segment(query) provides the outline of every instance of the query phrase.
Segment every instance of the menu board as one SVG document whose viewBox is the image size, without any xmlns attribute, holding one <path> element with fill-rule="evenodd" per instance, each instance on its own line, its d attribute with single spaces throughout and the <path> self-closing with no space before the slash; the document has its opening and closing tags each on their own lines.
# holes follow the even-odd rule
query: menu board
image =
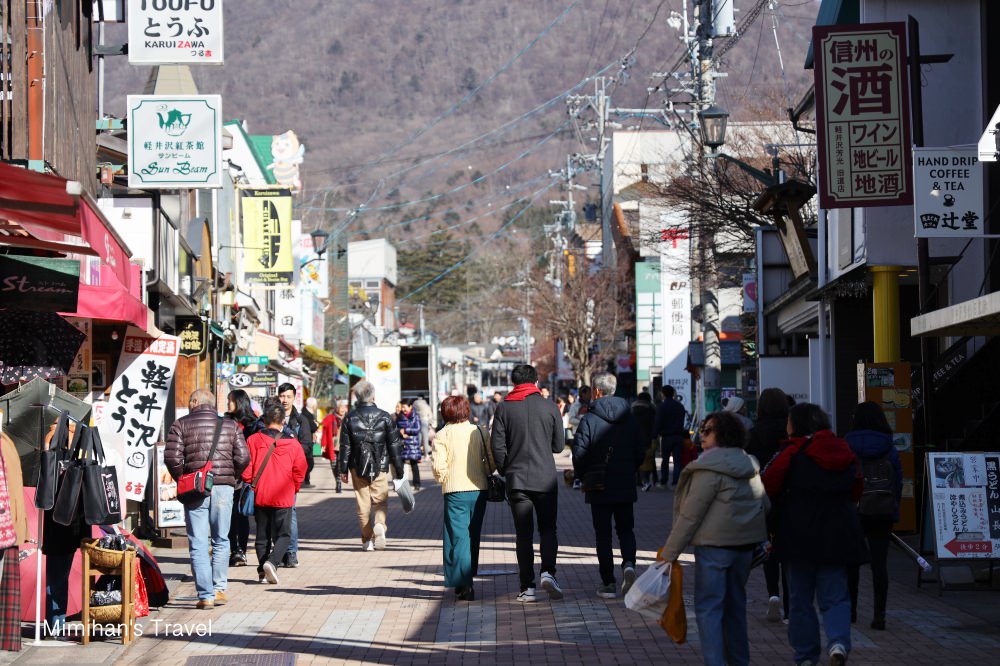
<svg viewBox="0 0 1000 666">
<path fill-rule="evenodd" d="M 927 469 L 936 556 L 940 559 L 995 558 L 1000 552 L 1000 452 L 972 453 L 939 452 L 927 454 Z"/>
<path fill-rule="evenodd" d="M 903 487 L 900 505 L 900 519 L 893 528 L 898 531 L 914 531 L 916 527 L 916 506 L 914 492 L 915 467 L 913 449 L 913 413 L 911 401 L 911 367 L 909 363 L 858 363 L 858 401 L 873 401 L 881 407 L 893 432 L 893 439 L 902 466 Z"/>
</svg>

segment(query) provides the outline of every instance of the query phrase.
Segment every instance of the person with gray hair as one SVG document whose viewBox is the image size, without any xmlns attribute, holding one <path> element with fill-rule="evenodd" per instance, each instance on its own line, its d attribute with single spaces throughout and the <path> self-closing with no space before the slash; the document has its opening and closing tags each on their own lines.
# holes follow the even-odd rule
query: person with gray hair
<svg viewBox="0 0 1000 666">
<path fill-rule="evenodd" d="M 390 414 L 374 405 L 374 385 L 363 379 L 354 386 L 355 408 L 345 416 L 342 424 L 340 451 L 337 462 L 341 473 L 341 481 L 347 483 L 349 471 L 354 489 L 363 550 L 368 551 L 385 549 L 386 543 L 389 463 L 393 465 L 394 479 L 403 479 L 403 465 L 400 453 L 402 440 Z"/>
<path fill-rule="evenodd" d="M 217 411 L 215 394 L 201 388 L 192 393 L 189 402 L 190 413 L 175 421 L 169 429 L 163 461 L 175 481 L 185 474 L 197 472 L 208 462 L 212 463 L 213 487 L 207 496 L 184 503 L 186 528 L 193 575 L 198 596 L 197 609 L 209 609 L 226 603 L 230 551 L 229 534 L 235 484 L 250 460 L 248 447 L 236 421 L 221 417 Z"/>
<path fill-rule="evenodd" d="M 640 438 L 638 423 L 627 400 L 614 396 L 617 385 L 616 376 L 603 371 L 592 378 L 592 403 L 580 421 L 573 449 L 574 468 L 582 482 L 586 502 L 591 508 L 601 580 L 596 594 L 603 598 L 617 598 L 612 546 L 612 520 L 617 532 L 621 554 L 623 579 L 622 594 L 626 594 L 636 578 L 635 566 L 637 550 L 634 528 L 634 505 L 637 500 L 635 477 L 647 451 Z"/>
</svg>

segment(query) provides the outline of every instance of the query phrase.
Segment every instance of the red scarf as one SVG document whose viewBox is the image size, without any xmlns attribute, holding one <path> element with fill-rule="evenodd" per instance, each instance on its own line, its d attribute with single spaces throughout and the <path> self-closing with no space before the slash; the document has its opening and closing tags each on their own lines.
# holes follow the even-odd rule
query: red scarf
<svg viewBox="0 0 1000 666">
<path fill-rule="evenodd" d="M 532 383 L 518 384 L 505 398 L 505 401 L 522 401 L 528 396 L 534 394 L 540 394 L 540 391 L 536 385 Z"/>
</svg>

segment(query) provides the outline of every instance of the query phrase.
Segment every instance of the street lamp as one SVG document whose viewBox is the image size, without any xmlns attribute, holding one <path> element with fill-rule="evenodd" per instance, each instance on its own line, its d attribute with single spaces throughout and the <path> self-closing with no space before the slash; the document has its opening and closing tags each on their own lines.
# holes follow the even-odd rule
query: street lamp
<svg viewBox="0 0 1000 666">
<path fill-rule="evenodd" d="M 725 137 L 728 119 L 730 115 L 728 111 L 721 107 L 714 105 L 700 111 L 699 116 L 700 128 L 703 144 L 715 152 L 725 143 Z"/>
<path fill-rule="evenodd" d="M 310 234 L 313 248 L 318 257 L 321 258 L 328 248 L 329 240 L 329 233 L 322 229 L 315 229 Z"/>
</svg>

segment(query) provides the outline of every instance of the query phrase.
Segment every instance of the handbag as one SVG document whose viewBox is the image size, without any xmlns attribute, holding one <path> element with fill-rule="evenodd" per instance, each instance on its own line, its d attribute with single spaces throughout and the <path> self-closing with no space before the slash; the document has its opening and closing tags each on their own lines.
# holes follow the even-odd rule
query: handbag
<svg viewBox="0 0 1000 666">
<path fill-rule="evenodd" d="M 82 499 L 85 522 L 90 525 L 112 525 L 120 522 L 122 509 L 116 466 L 107 464 L 99 432 L 93 428 L 87 428 L 84 437 L 84 455 Z M 88 454 L 94 454 L 88 459 Z"/>
<path fill-rule="evenodd" d="M 609 446 L 603 463 L 590 466 L 584 474 L 582 480 L 582 488 L 584 492 L 603 492 L 606 488 L 606 471 L 612 455 L 614 448 Z"/>
<path fill-rule="evenodd" d="M 687 621 L 682 592 L 683 585 L 681 565 L 675 560 L 671 565 L 670 587 L 667 605 L 661 617 L 659 624 L 676 644 L 682 644 L 686 642 L 687 626 Z"/>
<path fill-rule="evenodd" d="M 481 442 L 481 458 L 486 479 L 487 486 L 486 490 L 488 502 L 502 502 L 506 501 L 506 483 L 503 477 L 491 472 L 486 448 L 485 437 L 483 436 L 482 429 L 477 426 L 476 429 L 479 435 Z"/>
<path fill-rule="evenodd" d="M 56 428 L 45 449 L 39 451 L 39 459 L 38 474 L 36 483 L 35 504 L 36 508 L 46 511 L 51 510 L 54 506 L 61 474 L 64 469 L 60 469 L 60 462 L 65 462 L 68 456 L 69 434 L 69 417 L 65 412 L 61 412 L 57 422 Z"/>
<path fill-rule="evenodd" d="M 73 445 L 65 459 L 61 461 L 58 466 L 61 471 L 57 471 L 57 478 L 61 477 L 52 510 L 52 520 L 56 523 L 66 526 L 72 525 L 78 517 L 80 496 L 82 491 L 85 460 L 82 459 L 82 441 L 85 433 L 89 428 L 79 425 L 76 429 Z"/>
<path fill-rule="evenodd" d="M 181 475 L 177 482 L 177 499 L 182 502 L 187 503 L 201 500 L 210 495 L 213 485 L 212 460 L 218 444 L 224 418 L 218 417 L 212 443 L 206 463 L 199 469 L 194 472 Z"/>
<path fill-rule="evenodd" d="M 260 468 L 250 484 L 245 484 L 238 490 L 237 505 L 239 513 L 244 516 L 249 517 L 254 516 L 255 504 L 255 488 L 261 477 L 267 464 L 277 445 L 277 437 L 274 440 L 261 464 Z"/>
</svg>

